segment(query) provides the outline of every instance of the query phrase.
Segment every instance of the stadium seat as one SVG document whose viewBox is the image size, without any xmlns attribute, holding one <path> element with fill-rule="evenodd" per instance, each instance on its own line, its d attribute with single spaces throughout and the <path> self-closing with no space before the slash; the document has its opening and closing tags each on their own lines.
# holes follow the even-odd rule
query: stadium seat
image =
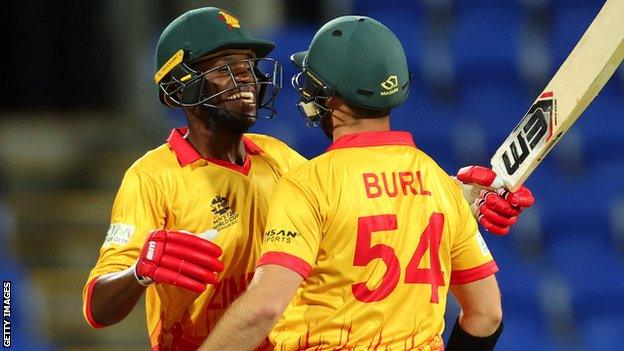
<svg viewBox="0 0 624 351">
<path fill-rule="evenodd" d="M 544 319 L 541 311 L 540 294 L 540 286 L 542 278 L 539 272 L 539 268 L 536 264 L 526 261 L 520 257 L 513 247 L 513 243 L 507 238 L 496 237 L 490 234 L 484 234 L 487 244 L 499 268 L 497 275 L 497 279 L 500 287 L 504 314 L 519 317 L 521 316 L 535 321 L 535 323 L 544 323 Z"/>
<path fill-rule="evenodd" d="M 554 351 L 563 351 L 564 349 L 554 341 L 543 324 L 537 323 L 534 319 L 522 317 L 517 317 L 510 313 L 504 319 L 504 330 L 496 346 L 496 350 L 513 351 L 543 350 Z"/>
<path fill-rule="evenodd" d="M 455 71 L 459 81 L 482 81 L 486 79 L 518 79 L 518 64 L 519 30 L 522 13 L 504 5 L 490 7 L 472 6 L 466 6 L 465 10 L 458 12 L 451 43 L 452 53 L 455 60 Z M 500 4 L 508 3 L 504 1 Z"/>
<path fill-rule="evenodd" d="M 579 40 L 599 11 L 604 2 L 600 1 L 579 1 L 571 4 L 567 1 L 556 1 L 552 25 L 553 27 L 550 48 L 552 48 L 553 58 L 553 70 L 560 66 Z"/>
<path fill-rule="evenodd" d="M 314 35 L 318 28 L 314 25 L 291 25 L 272 28 L 269 33 L 265 33 L 264 37 L 276 43 L 275 49 L 270 53 L 270 57 L 277 59 L 282 65 L 283 69 L 283 82 L 285 87 L 290 85 L 290 78 L 299 71 L 290 60 L 290 55 L 297 52 L 307 50 Z"/>
<path fill-rule="evenodd" d="M 413 133 L 416 145 L 430 156 L 448 172 L 455 172 L 458 167 L 453 148 L 452 132 L 455 122 L 452 109 L 431 97 L 426 88 L 414 83 L 411 87 L 411 91 L 405 103 L 397 108 L 392 113 L 391 124 L 393 129 L 409 131 Z"/>
<path fill-rule="evenodd" d="M 458 160 L 458 167 L 474 164 L 481 165 L 487 165 L 489 162 L 490 155 L 487 149 L 486 144 L 487 135 L 484 126 L 472 119 L 463 118 L 459 118 L 454 125 L 453 133 L 451 136 L 456 159 Z"/>
<path fill-rule="evenodd" d="M 460 16 L 465 13 L 476 9 L 491 8 L 498 8 L 508 10 L 508 11 L 519 12 L 521 11 L 521 0 L 504 1 L 496 0 L 473 0 L 469 1 L 452 1 L 452 6 L 456 16 Z"/>
<path fill-rule="evenodd" d="M 612 231 L 612 237 L 614 240 L 615 245 L 619 251 L 621 257 L 624 257 L 624 186 L 614 198 L 610 203 L 609 216 L 610 220 L 609 220 Z"/>
<path fill-rule="evenodd" d="M 579 133 L 582 143 L 583 152 L 584 159 L 588 168 L 592 168 L 602 162 L 608 162 L 615 160 L 622 159 L 621 153 L 624 148 L 624 121 L 621 117 L 624 113 L 624 94 L 617 88 L 615 79 L 612 79 L 599 94 L 575 124 L 572 128 Z"/>
<path fill-rule="evenodd" d="M 354 7 L 354 14 L 370 16 L 379 21 L 391 29 L 401 42 L 405 51 L 411 71 L 420 76 L 421 69 L 422 55 L 423 47 L 427 38 L 423 33 L 424 29 L 424 15 L 421 7 L 418 2 L 393 1 L 387 2 L 371 1 L 370 3 L 357 1 Z"/>
<path fill-rule="evenodd" d="M 527 111 L 533 100 L 527 97 L 522 88 L 517 82 L 501 79 L 499 80 L 478 80 L 459 85 L 458 111 L 461 116 L 474 120 L 477 124 L 482 125 L 487 137 L 487 149 L 490 154 L 494 153 Z"/>
<path fill-rule="evenodd" d="M 612 311 L 624 311 L 624 269 L 612 245 L 608 242 L 600 239 L 594 232 L 585 231 L 568 234 L 567 238 L 562 238 L 547 248 L 548 256 L 553 265 L 566 279 L 571 289 L 575 318 L 580 321 L 584 320 L 590 316 L 608 313 Z"/>
<path fill-rule="evenodd" d="M 579 174 L 572 176 L 548 168 L 540 169 L 535 173 L 536 179 L 532 180 L 531 184 L 537 184 L 533 190 L 538 200 L 541 213 L 546 241 L 555 246 L 557 239 L 567 237 L 569 233 L 577 232 L 583 230 L 605 241 L 609 236 L 608 215 L 611 201 L 624 186 L 624 162 L 616 162 L 599 164 Z"/>
<path fill-rule="evenodd" d="M 411 1 L 407 2 L 403 0 L 389 0 L 381 2 L 377 0 L 354 0 L 353 3 L 353 8 L 355 13 L 359 13 L 369 11 L 377 10 L 383 7 L 396 8 L 402 8 L 410 10 L 414 10 L 419 9 L 420 6 L 419 1 Z"/>
<path fill-rule="evenodd" d="M 584 345 L 588 351 L 597 351 L 620 350 L 622 342 L 621 339 L 624 328 L 624 321 L 621 317 L 621 311 L 612 311 L 612 313 L 591 316 L 584 320 L 580 324 Z"/>
</svg>

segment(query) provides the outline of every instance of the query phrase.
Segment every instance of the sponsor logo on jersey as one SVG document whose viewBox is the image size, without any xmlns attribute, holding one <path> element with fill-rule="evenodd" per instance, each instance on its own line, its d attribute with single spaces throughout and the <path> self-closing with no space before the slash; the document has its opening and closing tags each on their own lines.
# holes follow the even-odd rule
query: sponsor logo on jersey
<svg viewBox="0 0 624 351">
<path fill-rule="evenodd" d="M 489 248 L 488 247 L 480 232 L 478 231 L 477 231 L 475 236 L 482 254 L 484 256 L 486 256 L 490 254 Z"/>
<path fill-rule="evenodd" d="M 112 223 L 109 228 L 103 245 L 113 245 L 111 244 L 123 245 L 127 244 L 132 236 L 135 230 L 135 226 L 133 225 L 121 223 Z"/>
<path fill-rule="evenodd" d="M 398 77 L 395 75 L 390 75 L 385 81 L 380 83 L 381 87 L 385 90 L 381 92 L 381 96 L 385 96 L 393 94 L 397 92 L 398 92 Z"/>
<path fill-rule="evenodd" d="M 264 242 L 278 242 L 291 243 L 292 239 L 296 238 L 298 234 L 297 232 L 283 229 L 272 229 L 265 232 L 265 237 Z"/>
<path fill-rule="evenodd" d="M 211 210 L 213 214 L 218 215 L 222 215 L 226 213 L 230 208 L 230 207 L 228 203 L 227 198 L 219 195 L 218 195 L 212 200 L 211 205 Z"/>
<path fill-rule="evenodd" d="M 238 219 L 238 213 L 233 209 L 231 207 L 227 198 L 220 195 L 216 195 L 211 202 L 211 211 L 213 215 L 213 224 L 212 229 L 219 231 L 229 227 L 237 223 Z"/>
</svg>

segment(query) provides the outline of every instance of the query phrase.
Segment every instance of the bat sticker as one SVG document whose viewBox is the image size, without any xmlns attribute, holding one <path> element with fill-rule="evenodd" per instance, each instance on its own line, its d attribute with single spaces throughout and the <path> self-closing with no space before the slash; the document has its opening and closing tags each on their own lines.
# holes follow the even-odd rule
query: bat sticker
<svg viewBox="0 0 624 351">
<path fill-rule="evenodd" d="M 555 111 L 553 108 L 555 101 L 551 94 L 543 94 L 542 97 L 546 96 L 550 99 L 539 100 L 533 104 L 514 131 L 516 137 L 512 139 L 502 157 L 505 168 L 509 175 L 513 175 L 518 169 L 522 163 L 539 144 L 543 141 L 548 141 L 552 136 L 553 125 L 552 124 Z"/>
</svg>

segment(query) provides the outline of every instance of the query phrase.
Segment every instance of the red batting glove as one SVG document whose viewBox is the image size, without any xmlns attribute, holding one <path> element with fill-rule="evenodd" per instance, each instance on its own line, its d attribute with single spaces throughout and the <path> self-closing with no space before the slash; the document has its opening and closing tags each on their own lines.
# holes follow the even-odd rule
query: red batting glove
<svg viewBox="0 0 624 351">
<path fill-rule="evenodd" d="M 490 232 L 499 235 L 506 235 L 509 231 L 511 226 L 516 223 L 518 217 L 524 209 L 532 206 L 534 202 L 534 198 L 531 192 L 527 187 L 523 186 L 515 192 L 510 191 L 501 187 L 502 183 L 494 171 L 488 168 L 479 166 L 469 166 L 460 169 L 457 174 L 456 178 L 464 184 L 464 194 L 471 206 L 473 214 L 485 229 Z M 494 190 L 480 189 L 476 197 L 474 197 L 474 191 L 465 189 L 472 186 L 471 184 L 482 187 L 494 187 L 499 189 Z"/>
<path fill-rule="evenodd" d="M 192 234 L 160 229 L 150 233 L 143 247 L 135 268 L 135 272 L 140 283 L 144 284 L 145 280 L 177 286 L 199 293 L 203 292 L 208 284 L 216 284 L 218 280 L 215 272 L 221 272 L 224 268 L 224 264 L 218 259 L 222 252 L 221 248 L 214 243 Z"/>
</svg>

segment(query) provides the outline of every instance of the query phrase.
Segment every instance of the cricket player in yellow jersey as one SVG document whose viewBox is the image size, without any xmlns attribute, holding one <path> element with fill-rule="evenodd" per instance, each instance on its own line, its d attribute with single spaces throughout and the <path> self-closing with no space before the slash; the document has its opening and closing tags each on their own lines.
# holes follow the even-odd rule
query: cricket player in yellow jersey
<svg viewBox="0 0 624 351">
<path fill-rule="evenodd" d="M 303 71 L 292 79 L 301 96 L 300 106 L 311 124 L 320 125 L 333 142 L 326 153 L 293 170 L 278 182 L 272 195 L 262 251 L 254 277 L 246 293 L 233 303 L 200 350 L 251 350 L 269 334 L 275 350 L 442 350 L 445 306 L 449 289 L 463 308 L 448 344 L 448 350 L 492 350 L 502 330 L 500 296 L 494 274 L 498 269 L 480 233 L 469 204 L 463 197 L 461 186 L 415 145 L 410 132 L 390 131 L 389 111 L 406 100 L 409 89 L 409 72 L 403 48 L 393 32 L 369 16 L 344 16 L 329 22 L 316 33 L 308 51 L 293 55 L 292 59 Z M 532 201 L 530 194 L 498 195 L 494 195 L 483 210 L 503 228 L 506 221 L 490 214 L 489 205 L 509 215 L 508 221 Z M 470 166 L 462 171 L 462 180 L 492 182 L 491 171 Z"/>
<path fill-rule="evenodd" d="M 195 350 L 210 332 L 231 302 L 244 291 L 253 274 L 259 254 L 268 208 L 268 198 L 276 181 L 289 170 L 303 163 L 305 159 L 276 139 L 267 136 L 245 133 L 258 117 L 274 117 L 273 101 L 281 86 L 281 68 L 276 61 L 265 57 L 275 46 L 270 42 L 253 38 L 236 17 L 219 8 L 203 8 L 187 12 L 172 22 L 162 33 L 156 49 L 156 76 L 160 99 L 165 105 L 183 109 L 189 126 L 173 130 L 166 143 L 146 153 L 127 170 L 113 206 L 110 227 L 97 262 L 89 275 L 83 294 L 85 317 L 93 327 L 99 328 L 120 322 L 132 309 L 146 291 L 147 326 L 152 350 Z"/>
</svg>

